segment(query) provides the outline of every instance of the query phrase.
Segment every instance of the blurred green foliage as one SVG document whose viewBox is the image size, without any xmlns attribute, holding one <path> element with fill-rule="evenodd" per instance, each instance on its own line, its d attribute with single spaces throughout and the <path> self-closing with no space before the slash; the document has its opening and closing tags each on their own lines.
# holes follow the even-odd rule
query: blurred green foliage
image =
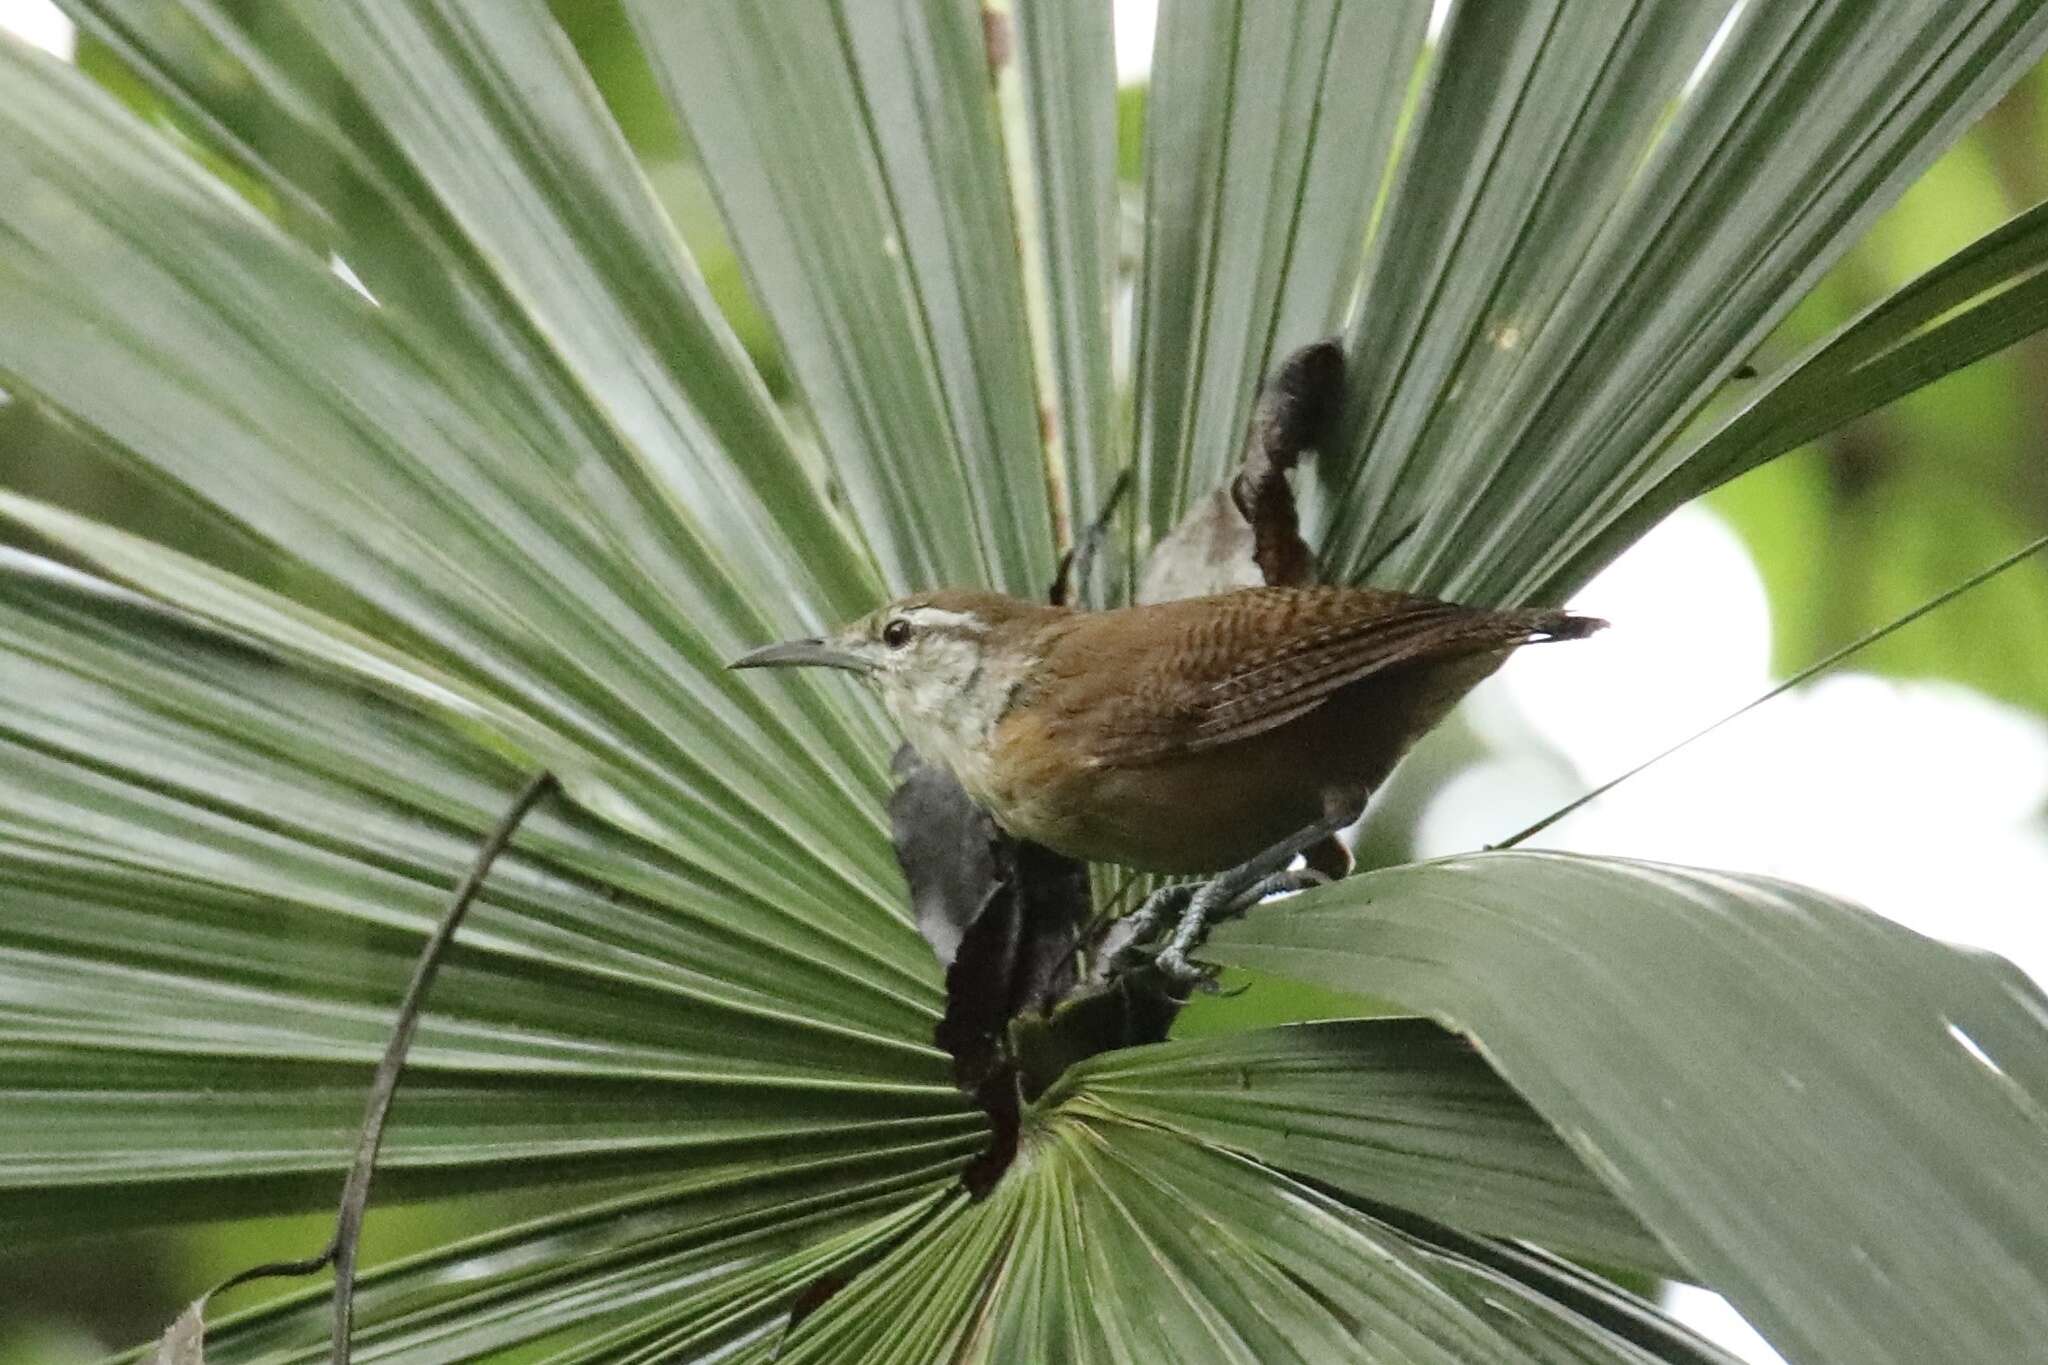
<svg viewBox="0 0 2048 1365">
<path fill-rule="evenodd" d="M 749 294 L 738 259 L 726 241 L 725 230 L 708 183 L 699 170 L 686 135 L 672 113 L 634 36 L 619 0 L 550 0 L 551 9 L 596 81 L 609 109 L 641 160 L 657 196 L 690 245 L 707 284 L 745 346 L 772 393 L 786 401 L 791 397 L 791 383 L 770 325 Z"/>
<path fill-rule="evenodd" d="M 1772 606 L 1775 670 L 1786 673 L 1906 611 L 2048 527 L 2048 342 L 2038 336 L 1903 399 L 1710 495 L 1709 503 L 1739 532 L 1763 575 Z M 1937 163 L 1792 316 L 1758 359 L 1766 370 L 2048 192 L 2038 151 L 2048 112 L 2048 72 L 2036 71 L 1974 132 Z M 1898 677 L 1951 679 L 2036 711 L 2048 711 L 2048 563 L 2038 557 L 1858 656 L 1856 667 Z"/>
</svg>

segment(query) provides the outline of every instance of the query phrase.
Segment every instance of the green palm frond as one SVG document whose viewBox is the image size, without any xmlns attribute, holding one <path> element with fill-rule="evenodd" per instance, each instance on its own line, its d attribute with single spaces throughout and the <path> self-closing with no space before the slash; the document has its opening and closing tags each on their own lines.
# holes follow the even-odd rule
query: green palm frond
<svg viewBox="0 0 2048 1365">
<path fill-rule="evenodd" d="M 1080 1062 L 1026 1109 L 1017 1161 L 984 1200 L 957 1188 L 985 1127 L 931 1041 L 945 982 L 913 926 L 884 818 L 891 736 L 876 709 L 832 678 L 760 689 L 723 668 L 739 651 L 861 612 L 892 590 L 950 582 L 1035 594 L 1129 469 L 1117 583 L 1233 467 L 1260 379 L 1296 344 L 1342 331 L 1355 383 L 1340 435 L 1302 490 L 1325 571 L 1490 601 L 1560 598 L 1681 500 L 2041 327 L 2042 209 L 1971 246 L 1731 403 L 1725 381 L 1879 211 L 2048 50 L 2039 0 L 1528 5 L 1168 0 L 1146 114 L 1141 259 L 1124 278 L 1110 24 L 1097 0 L 1022 3 L 1004 40 L 966 0 L 627 1 L 620 15 L 701 171 L 796 391 L 771 399 L 579 52 L 541 0 L 67 0 L 132 104 L 82 73 L 0 40 L 0 386 L 84 446 L 178 498 L 214 539 L 168 546 L 9 491 L 0 512 L 93 573 L 7 550 L 0 577 L 0 1228 L 21 1241 L 330 1204 L 397 992 L 444 896 L 524 775 L 550 768 L 568 792 L 523 825 L 447 959 L 411 1056 L 377 1186 L 392 1200 L 545 1190 L 548 1214 L 367 1272 L 357 1302 L 359 1359 L 1722 1361 L 1718 1350 L 1565 1256 L 1721 1289 L 1794 1360 L 2012 1360 L 2048 1333 L 2040 1148 L 2048 1004 L 2005 965 L 1915 938 L 1839 901 L 1760 880 L 1560 855 L 1492 855 L 1378 871 L 1220 932 L 1217 957 L 1392 1002 L 1422 1018 L 1364 1019 L 1114 1051 Z M 326 1295 L 315 1288 L 212 1324 L 214 1362 L 323 1359 Z M 1129 283 L 1129 392 L 1112 323 Z"/>
</svg>

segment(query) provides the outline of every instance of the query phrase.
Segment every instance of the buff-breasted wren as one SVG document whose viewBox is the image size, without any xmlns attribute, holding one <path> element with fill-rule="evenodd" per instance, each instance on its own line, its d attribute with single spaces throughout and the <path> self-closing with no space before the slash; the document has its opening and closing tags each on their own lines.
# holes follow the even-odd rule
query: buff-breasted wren
<svg viewBox="0 0 2048 1365">
<path fill-rule="evenodd" d="M 1376 589 L 1268 587 L 1099 612 L 1042 605 L 986 591 L 937 591 L 901 598 L 830 636 L 771 645 L 736 660 L 733 667 L 818 666 L 850 670 L 868 680 L 916 753 L 945 769 L 1009 833 L 1074 857 L 1163 873 L 1222 873 L 1198 889 L 1170 886 L 1139 911 L 1154 926 L 1172 904 L 1186 907 L 1156 965 L 1183 983 L 1203 975 L 1186 960 L 1210 919 L 1272 892 L 1318 880 L 1283 871 L 1296 856 L 1352 823 L 1407 750 L 1522 643 L 1583 638 L 1605 623 L 1553 609 L 1491 610 Z"/>
</svg>

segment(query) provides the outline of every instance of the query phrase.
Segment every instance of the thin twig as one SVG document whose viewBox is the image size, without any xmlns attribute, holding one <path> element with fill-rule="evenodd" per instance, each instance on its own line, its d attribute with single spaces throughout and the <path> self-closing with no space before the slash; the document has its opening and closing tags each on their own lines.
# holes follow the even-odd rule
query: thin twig
<svg viewBox="0 0 2048 1365">
<path fill-rule="evenodd" d="M 1586 793 L 1498 843 L 1487 846 L 1488 852 L 1512 848 L 1601 796 L 1750 711 L 1801 684 L 2012 567 L 2048 545 L 2048 535 L 2043 535 L 1901 616 L 1853 640 L 1791 676 L 1754 699 L 1616 777 Z"/>
<path fill-rule="evenodd" d="M 1412 519 L 1368 560 L 1349 581 L 1358 584 L 1368 583 L 1383 565 L 1421 526 L 1421 518 Z"/>
<path fill-rule="evenodd" d="M 1048 591 L 1048 599 L 1054 606 L 1069 605 L 1085 594 L 1086 584 L 1094 562 L 1106 541 L 1111 524 L 1121 503 L 1129 491 L 1132 472 L 1128 466 L 1119 472 L 1097 516 L 1062 557 L 1053 582 Z"/>
<path fill-rule="evenodd" d="M 206 1291 L 196 1303 L 202 1307 L 220 1293 L 263 1278 L 309 1276 L 331 1265 L 335 1267 L 333 1365 L 349 1365 L 352 1327 L 352 1303 L 357 1246 L 382 1132 L 428 989 L 450 941 L 493 864 L 533 806 L 557 784 L 552 774 L 544 771 L 533 777 L 515 798 L 486 839 L 433 934 L 422 949 L 401 1003 L 390 1041 L 374 1076 L 352 1163 L 340 1200 L 335 1233 L 322 1251 L 304 1259 L 267 1263 L 242 1270 Z"/>
<path fill-rule="evenodd" d="M 515 798 L 483 844 L 437 928 L 422 949 L 401 1002 L 391 1037 L 374 1076 L 351 1168 L 342 1191 L 335 1236 L 326 1254 L 334 1265 L 332 1365 L 349 1365 L 354 1283 L 359 1237 L 382 1133 L 429 988 L 437 972 L 441 958 L 491 868 L 533 806 L 557 785 L 552 773 L 544 770 L 533 777 Z"/>
</svg>

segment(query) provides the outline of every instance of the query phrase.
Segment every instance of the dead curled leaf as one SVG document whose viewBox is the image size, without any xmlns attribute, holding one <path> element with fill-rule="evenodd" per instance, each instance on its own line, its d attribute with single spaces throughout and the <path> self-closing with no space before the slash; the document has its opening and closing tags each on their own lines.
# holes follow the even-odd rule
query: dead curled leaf
<svg viewBox="0 0 2048 1365">
<path fill-rule="evenodd" d="M 1264 387 L 1252 415 L 1239 472 L 1209 494 L 1154 548 L 1140 576 L 1137 601 L 1153 603 L 1265 585 L 1300 585 L 1313 581 L 1314 555 L 1301 535 L 1294 494 L 1289 478 L 1305 451 L 1320 447 L 1342 401 L 1345 365 L 1341 347 L 1332 339 L 1304 346 L 1287 356 Z"/>
<path fill-rule="evenodd" d="M 208 1296 L 203 1295 L 191 1303 L 163 1334 L 150 1361 L 150 1365 L 204 1365 L 204 1311 Z"/>
<path fill-rule="evenodd" d="M 992 1188 L 1014 1156 L 1021 1122 L 1021 1098 L 1016 1065 L 1006 1044 L 1006 1028 L 1019 1014 L 1050 1011 L 1076 982 L 1076 947 L 1091 904 L 1086 865 L 1005 834 L 944 770 L 925 763 L 905 746 L 891 765 L 900 780 L 889 804 L 896 854 L 906 878 L 918 927 L 947 971 L 946 1010 L 934 1032 L 934 1043 L 952 1056 L 955 1082 L 989 1116 L 991 1146 L 962 1173 L 965 1184 L 978 1197 Z"/>
</svg>

